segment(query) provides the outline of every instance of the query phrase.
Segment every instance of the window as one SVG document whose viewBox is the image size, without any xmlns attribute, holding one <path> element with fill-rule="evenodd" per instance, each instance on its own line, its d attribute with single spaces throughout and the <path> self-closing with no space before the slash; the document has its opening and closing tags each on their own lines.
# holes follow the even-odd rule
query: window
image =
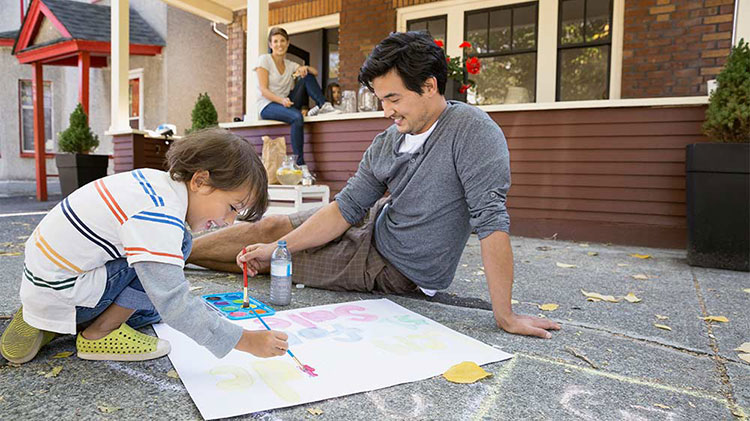
<svg viewBox="0 0 750 421">
<path fill-rule="evenodd" d="M 608 99 L 609 95 L 609 80 L 611 45 L 612 0 L 560 0 L 558 35 L 558 70 L 556 86 L 556 100 L 562 101 Z"/>
<path fill-rule="evenodd" d="M 407 21 L 407 31 L 425 31 L 429 33 L 433 39 L 442 41 L 446 44 L 446 38 L 447 34 L 446 30 L 447 24 L 447 15 L 411 20 Z"/>
<path fill-rule="evenodd" d="M 325 71 L 322 85 L 325 87 L 330 83 L 338 82 L 339 74 L 339 35 L 338 28 L 330 28 L 324 30 L 324 53 L 323 68 Z"/>
<path fill-rule="evenodd" d="M 470 76 L 476 83 L 476 89 L 470 91 L 467 97 L 468 102 L 480 105 L 535 102 L 536 92 L 537 30 L 537 3 L 524 3 L 504 7 L 467 12 L 464 15 L 464 39 L 472 44 L 473 48 L 468 56 L 480 58 L 481 70 L 479 74 Z"/>
<path fill-rule="evenodd" d="M 128 107 L 129 126 L 133 129 L 138 130 L 142 130 L 143 126 L 143 100 L 142 102 L 143 88 L 142 83 L 143 69 L 134 69 L 129 72 L 129 84 Z"/>
<path fill-rule="evenodd" d="M 19 103 L 21 122 L 20 126 L 21 130 L 21 153 L 34 153 L 34 124 L 33 105 L 32 80 L 19 80 Z M 52 95 L 51 82 L 45 81 L 43 84 L 44 108 L 45 144 L 46 152 L 52 153 L 54 148 L 52 125 Z"/>
</svg>

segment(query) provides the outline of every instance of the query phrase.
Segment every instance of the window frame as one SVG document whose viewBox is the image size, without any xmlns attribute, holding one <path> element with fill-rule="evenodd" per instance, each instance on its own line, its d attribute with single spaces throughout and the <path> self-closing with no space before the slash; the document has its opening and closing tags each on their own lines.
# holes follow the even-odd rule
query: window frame
<svg viewBox="0 0 750 421">
<path fill-rule="evenodd" d="M 448 43 L 448 14 L 443 14 L 441 15 L 437 15 L 406 20 L 405 24 L 407 31 L 410 23 L 415 23 L 428 22 L 433 20 L 444 19 L 445 23 L 446 30 L 445 39 L 443 39 L 444 45 L 443 49 L 446 50 Z"/>
<path fill-rule="evenodd" d="M 22 103 L 22 97 L 23 83 L 28 82 L 31 86 L 33 96 L 33 80 L 22 78 L 18 80 L 18 105 L 19 141 L 19 156 L 22 158 L 35 158 L 35 149 L 30 150 L 24 149 L 24 145 L 23 138 L 24 134 L 23 127 L 23 109 L 31 109 L 33 114 L 33 98 L 31 107 L 25 106 Z M 45 150 L 45 158 L 54 158 L 56 154 L 55 149 L 54 124 L 54 95 L 53 84 L 51 80 L 43 80 L 43 86 L 49 83 L 50 95 L 49 114 L 51 131 L 50 135 L 51 139 L 45 139 L 45 144 L 47 140 L 51 140 L 53 145 L 51 150 Z"/>
<path fill-rule="evenodd" d="M 607 42 L 586 42 L 586 13 L 588 2 L 593 0 L 583 0 L 584 4 L 583 15 L 583 42 L 579 43 L 563 45 L 560 42 L 562 34 L 562 24 L 563 14 L 561 13 L 563 1 L 573 1 L 571 0 L 558 0 L 556 51 L 555 99 L 555 102 L 562 102 L 581 101 L 579 100 L 568 100 L 564 101 L 560 99 L 561 89 L 561 57 L 562 51 L 567 50 L 602 46 L 609 45 L 609 59 L 607 60 L 606 89 L 607 98 L 595 99 L 591 100 L 607 100 L 611 99 L 611 78 L 613 55 L 614 31 L 614 14 L 615 0 L 609 0 L 609 12 L 610 35 Z"/>
<path fill-rule="evenodd" d="M 138 109 L 139 114 L 138 117 L 138 128 L 133 130 L 143 130 L 144 124 L 143 120 L 144 108 L 144 99 L 143 95 L 144 91 L 144 87 L 143 68 L 138 68 L 136 69 L 129 70 L 129 74 L 128 83 L 130 83 L 130 80 L 138 79 L 138 102 L 139 100 Z M 128 116 L 128 124 L 136 118 Z M 128 109 L 128 114 L 130 114 L 131 109 Z"/>
<path fill-rule="evenodd" d="M 537 102 L 538 79 L 536 75 L 538 71 L 539 27 L 539 13 L 540 5 L 539 1 L 531 0 L 494 7 L 479 9 L 467 10 L 463 12 L 463 19 L 464 23 L 463 28 L 463 39 L 467 40 L 467 32 L 469 15 L 487 13 L 487 35 L 488 49 L 489 51 L 490 27 L 490 14 L 495 11 L 502 10 L 511 10 L 511 45 L 510 52 L 504 53 L 484 53 L 463 55 L 463 60 L 473 57 L 477 57 L 478 59 L 487 58 L 501 57 L 522 54 L 534 53 L 534 99 L 528 103 L 533 103 Z M 513 34 L 514 30 L 513 23 L 513 9 L 531 5 L 536 5 L 536 11 L 534 23 L 535 27 L 534 49 L 525 49 L 513 51 Z M 488 105 L 503 105 L 504 103 L 499 104 L 485 104 Z"/>
</svg>

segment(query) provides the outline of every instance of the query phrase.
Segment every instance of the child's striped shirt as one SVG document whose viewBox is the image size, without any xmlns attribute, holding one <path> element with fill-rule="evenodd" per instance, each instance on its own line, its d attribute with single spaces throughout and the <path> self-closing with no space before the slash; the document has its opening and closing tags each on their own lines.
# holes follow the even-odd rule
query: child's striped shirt
<svg viewBox="0 0 750 421">
<path fill-rule="evenodd" d="M 125 257 L 130 265 L 143 261 L 165 263 L 184 267 L 184 262 L 181 250 L 188 202 L 187 189 L 184 183 L 172 180 L 166 172 L 150 169 L 138 169 L 128 172 L 112 175 L 85 185 L 61 201 L 43 219 L 26 242 L 24 269 L 20 295 L 24 308 L 24 319 L 34 327 L 61 333 L 76 333 L 76 306 L 94 307 L 104 293 L 107 277 L 105 262 Z"/>
</svg>

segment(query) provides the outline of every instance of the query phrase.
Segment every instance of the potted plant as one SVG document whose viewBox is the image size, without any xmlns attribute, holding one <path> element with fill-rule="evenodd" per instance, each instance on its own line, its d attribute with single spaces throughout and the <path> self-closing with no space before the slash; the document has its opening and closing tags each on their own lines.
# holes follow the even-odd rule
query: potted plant
<svg viewBox="0 0 750 421">
<path fill-rule="evenodd" d="M 714 142 L 691 144 L 686 147 L 686 193 L 688 236 L 687 258 L 690 265 L 734 270 L 750 271 L 750 47 L 741 39 L 739 44 L 732 49 L 724 69 L 717 76 L 718 87 L 710 96 L 703 132 Z"/>
<path fill-rule="evenodd" d="M 218 126 L 218 117 L 217 112 L 207 92 L 199 95 L 191 115 L 192 125 L 186 132 L 188 134 L 194 131 L 206 128 Z"/>
<path fill-rule="evenodd" d="M 79 102 L 69 119 L 69 127 L 58 135 L 58 146 L 61 153 L 56 154 L 56 164 L 58 168 L 62 195 L 67 196 L 80 187 L 99 178 L 106 176 L 109 162 L 109 155 L 94 155 L 90 154 L 99 144 L 98 136 L 93 133 L 88 124 L 88 118 Z"/>
<path fill-rule="evenodd" d="M 466 102 L 466 92 L 475 86 L 476 82 L 467 78 L 466 73 L 474 75 L 479 73 L 481 69 L 481 63 L 477 57 L 465 58 L 466 54 L 472 49 L 472 45 L 468 41 L 463 41 L 459 46 L 464 52 L 463 56 L 459 57 L 451 57 L 446 54 L 446 60 L 448 68 L 445 93 L 446 99 L 452 99 Z M 444 47 L 443 41 L 439 40 L 434 41 L 440 48 Z"/>
</svg>

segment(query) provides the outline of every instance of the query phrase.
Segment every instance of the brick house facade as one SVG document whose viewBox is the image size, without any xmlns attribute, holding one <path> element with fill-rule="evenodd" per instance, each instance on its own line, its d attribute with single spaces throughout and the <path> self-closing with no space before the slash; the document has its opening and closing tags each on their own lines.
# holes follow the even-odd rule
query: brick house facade
<svg viewBox="0 0 750 421">
<path fill-rule="evenodd" d="M 734 4 L 734 0 L 627 0 L 625 4 L 621 94 L 621 98 L 646 98 L 692 96 L 706 95 L 706 82 L 714 78 L 723 66 L 730 51 Z M 340 62 L 340 83 L 344 89 L 357 90 L 357 78 L 359 68 L 369 52 L 380 40 L 396 29 L 396 12 L 398 8 L 433 2 L 439 0 L 285 0 L 269 4 L 269 27 L 340 12 L 339 40 Z M 228 116 L 242 116 L 244 89 L 245 38 L 244 33 L 246 11 L 238 11 L 229 29 L 227 80 Z"/>
</svg>

